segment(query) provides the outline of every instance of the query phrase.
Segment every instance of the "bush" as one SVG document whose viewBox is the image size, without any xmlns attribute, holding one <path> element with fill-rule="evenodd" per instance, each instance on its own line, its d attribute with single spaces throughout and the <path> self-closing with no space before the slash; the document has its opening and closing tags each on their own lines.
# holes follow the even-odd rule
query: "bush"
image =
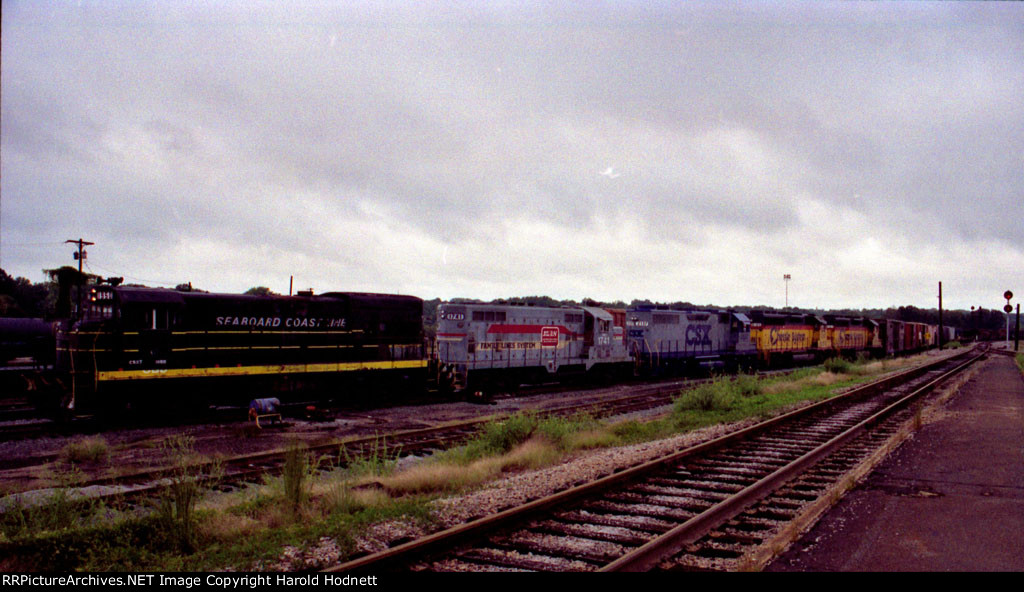
<svg viewBox="0 0 1024 592">
<path fill-rule="evenodd" d="M 484 428 L 481 434 L 469 442 L 463 450 L 464 461 L 472 461 L 484 456 L 504 454 L 516 446 L 528 440 L 536 429 L 539 423 L 535 415 L 531 413 L 517 413 L 500 422 L 489 422 Z"/>
<path fill-rule="evenodd" d="M 702 384 L 695 388 L 683 391 L 675 403 L 675 411 L 697 410 L 701 411 L 724 410 L 731 408 L 734 399 L 740 392 L 740 388 L 729 380 L 724 379 Z"/>
<path fill-rule="evenodd" d="M 825 360 L 824 366 L 827 371 L 836 374 L 847 374 L 852 372 L 854 367 L 852 363 L 841 357 L 837 356 Z"/>
<path fill-rule="evenodd" d="M 60 455 L 63 460 L 70 464 L 95 463 L 105 462 L 108 458 L 110 453 L 108 443 L 100 436 L 93 436 L 86 438 L 77 440 L 65 446 L 62 450 Z"/>
<path fill-rule="evenodd" d="M 594 429 L 599 425 L 597 421 L 590 417 L 581 415 L 568 418 L 549 417 L 539 422 L 535 432 L 560 449 L 565 450 L 573 447 L 574 436 L 581 432 Z"/>
<path fill-rule="evenodd" d="M 748 398 L 762 394 L 763 390 L 761 380 L 754 376 L 745 374 L 739 374 L 733 381 L 735 390 L 741 397 Z"/>
</svg>

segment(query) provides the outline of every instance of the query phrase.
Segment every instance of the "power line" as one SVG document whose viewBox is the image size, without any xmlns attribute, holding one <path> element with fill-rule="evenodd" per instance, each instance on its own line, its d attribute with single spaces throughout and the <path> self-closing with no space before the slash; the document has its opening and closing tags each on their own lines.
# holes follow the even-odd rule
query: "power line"
<svg viewBox="0 0 1024 592">
<path fill-rule="evenodd" d="M 65 244 L 65 242 L 59 241 L 35 242 L 29 242 L 15 243 L 7 241 L 0 241 L 0 245 L 5 247 L 42 246 L 57 246 Z"/>
<path fill-rule="evenodd" d="M 90 265 L 90 271 L 93 266 L 107 274 L 113 274 L 131 281 L 140 283 L 161 285 L 166 286 L 175 286 L 184 282 L 174 282 L 155 280 L 135 277 L 120 273 L 114 270 L 97 265 L 87 264 Z"/>
</svg>

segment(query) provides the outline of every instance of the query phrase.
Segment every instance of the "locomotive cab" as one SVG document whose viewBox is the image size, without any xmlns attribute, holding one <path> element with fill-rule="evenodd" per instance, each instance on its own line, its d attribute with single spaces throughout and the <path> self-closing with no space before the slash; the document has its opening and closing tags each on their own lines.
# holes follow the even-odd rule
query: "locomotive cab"
<svg viewBox="0 0 1024 592">
<path fill-rule="evenodd" d="M 590 370 L 595 364 L 628 362 L 629 358 L 626 347 L 622 339 L 622 328 L 616 326 L 613 314 L 607 310 L 595 307 L 581 307 L 584 312 L 584 348 L 582 354 L 586 361 L 586 369 Z"/>
</svg>

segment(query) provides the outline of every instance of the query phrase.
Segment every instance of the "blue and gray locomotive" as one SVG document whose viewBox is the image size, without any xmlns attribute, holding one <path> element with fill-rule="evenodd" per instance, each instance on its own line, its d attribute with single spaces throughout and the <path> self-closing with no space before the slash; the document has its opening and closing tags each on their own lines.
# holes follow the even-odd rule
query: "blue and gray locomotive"
<svg viewBox="0 0 1024 592">
<path fill-rule="evenodd" d="M 656 307 L 637 307 L 627 311 L 626 330 L 631 353 L 641 375 L 676 375 L 693 372 L 700 369 L 734 371 L 752 366 L 756 359 L 756 349 L 750 338 L 750 320 L 745 314 L 732 311 L 671 310 Z"/>
<path fill-rule="evenodd" d="M 616 376 L 635 375 L 678 375 L 701 369 L 732 369 L 751 366 L 756 358 L 756 351 L 750 339 L 750 320 L 741 313 L 726 311 L 683 311 L 649 307 L 638 307 L 625 310 L 594 307 L 539 307 L 518 305 L 442 303 L 438 311 L 437 351 L 442 380 L 454 389 L 512 389 L 520 383 L 535 383 L 582 375 Z"/>
</svg>

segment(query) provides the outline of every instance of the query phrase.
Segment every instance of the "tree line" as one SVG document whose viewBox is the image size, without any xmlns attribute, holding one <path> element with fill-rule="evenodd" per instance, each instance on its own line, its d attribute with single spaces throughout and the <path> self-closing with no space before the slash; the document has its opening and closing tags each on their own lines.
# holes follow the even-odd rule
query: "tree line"
<svg viewBox="0 0 1024 592">
<path fill-rule="evenodd" d="M 94 283 L 101 278 L 84 273 L 80 279 L 76 269 L 68 266 L 53 270 L 44 270 L 50 279 L 41 283 L 34 283 L 23 277 L 13 277 L 0 268 L 0 317 L 57 318 L 62 315 L 57 309 L 59 276 L 72 277 L 84 283 Z M 684 301 L 662 303 L 644 299 L 634 299 L 629 304 L 622 301 L 604 302 L 586 298 L 580 301 L 555 299 L 547 296 L 524 296 L 489 301 L 461 298 L 451 299 L 457 303 L 515 304 L 550 307 L 565 306 L 590 306 L 610 308 L 625 308 L 639 306 L 657 306 L 680 310 L 693 309 L 723 310 L 729 308 L 713 305 L 698 305 Z M 938 309 L 923 309 L 912 306 L 891 307 L 886 309 L 829 309 L 775 308 L 763 306 L 730 307 L 735 310 L 752 310 L 821 315 L 828 314 L 879 319 L 886 318 L 937 325 L 938 321 Z M 1005 326 L 1005 316 L 1001 310 L 980 308 L 975 310 L 943 310 L 943 325 L 965 330 L 997 330 Z M 424 300 L 423 312 L 425 327 L 436 327 L 436 311 L 441 299 Z M 277 295 L 268 288 L 260 286 L 251 288 L 245 294 L 262 295 Z M 175 289 L 183 291 L 201 291 L 190 284 L 178 284 Z"/>
</svg>

